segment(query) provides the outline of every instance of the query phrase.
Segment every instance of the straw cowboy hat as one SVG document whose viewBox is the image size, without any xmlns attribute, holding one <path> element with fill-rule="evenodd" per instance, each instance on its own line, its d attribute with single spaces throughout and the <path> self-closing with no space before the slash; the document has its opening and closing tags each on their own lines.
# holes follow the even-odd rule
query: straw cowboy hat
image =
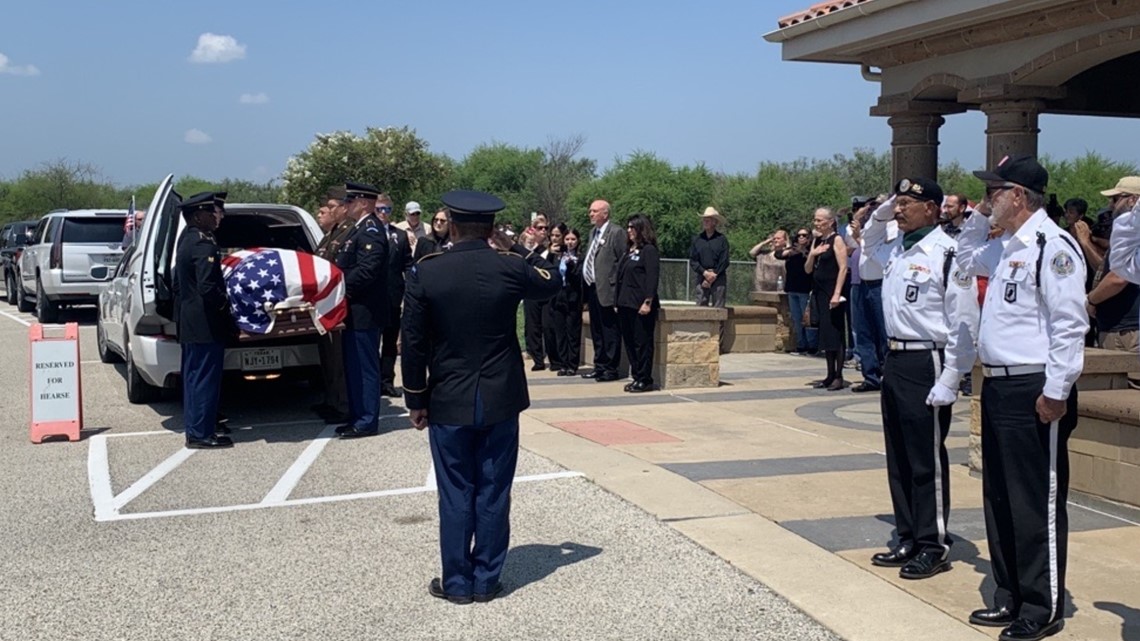
<svg viewBox="0 0 1140 641">
<path fill-rule="evenodd" d="M 704 211 L 702 215 L 701 213 L 701 218 L 714 218 L 717 220 L 717 224 L 721 225 L 725 224 L 726 220 L 714 207 L 708 206 Z"/>
</svg>

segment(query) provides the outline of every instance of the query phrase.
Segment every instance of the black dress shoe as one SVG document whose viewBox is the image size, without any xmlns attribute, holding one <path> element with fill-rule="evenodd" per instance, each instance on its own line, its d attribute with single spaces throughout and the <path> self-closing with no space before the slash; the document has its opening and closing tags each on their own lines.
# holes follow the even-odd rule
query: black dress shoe
<svg viewBox="0 0 1140 641">
<path fill-rule="evenodd" d="M 620 380 L 619 374 L 615 373 L 606 373 L 600 374 L 594 377 L 595 382 L 611 382 Z"/>
<path fill-rule="evenodd" d="M 434 597 L 447 600 L 451 603 L 460 605 L 471 604 L 474 600 L 471 595 L 449 595 L 444 592 L 440 578 L 433 578 L 429 585 L 429 594 Z"/>
<path fill-rule="evenodd" d="M 1003 627 L 1008 626 L 1013 623 L 1016 618 L 1012 610 L 1006 606 L 992 608 L 975 610 L 970 614 L 968 619 L 971 624 L 992 627 Z"/>
<path fill-rule="evenodd" d="M 224 423 L 218 422 L 215 426 L 215 434 L 222 435 L 230 435 L 233 431 Z"/>
<path fill-rule="evenodd" d="M 1056 634 L 1064 628 L 1064 620 L 1060 619 L 1046 624 L 1039 623 L 1023 618 L 1018 618 L 998 635 L 1000 641 L 1037 641 Z"/>
<path fill-rule="evenodd" d="M 597 369 L 586 372 L 582 373 L 580 376 L 585 379 L 595 379 L 600 373 Z"/>
<path fill-rule="evenodd" d="M 917 552 L 909 545 L 900 545 L 890 550 L 889 552 L 877 553 L 870 558 L 873 565 L 881 567 L 902 567 L 909 561 L 916 556 Z"/>
<path fill-rule="evenodd" d="M 390 383 L 384 383 L 381 388 L 381 395 L 388 397 L 399 398 L 403 396 L 403 392 Z"/>
<path fill-rule="evenodd" d="M 501 583 L 497 583 L 489 592 L 480 594 L 481 593 L 476 593 L 472 596 L 474 601 L 480 603 L 486 603 L 491 601 L 501 595 L 504 589 Z"/>
<path fill-rule="evenodd" d="M 223 436 L 212 436 L 202 439 L 186 438 L 186 447 L 189 449 L 220 449 L 233 447 L 233 441 L 227 437 Z"/>
<path fill-rule="evenodd" d="M 340 439 L 354 439 L 379 435 L 379 430 L 369 430 L 353 426 L 339 434 Z"/>
<path fill-rule="evenodd" d="M 642 381 L 639 381 L 632 383 L 627 391 L 634 393 L 638 393 L 649 392 L 653 391 L 653 385 L 649 383 Z"/>
<path fill-rule="evenodd" d="M 546 369 L 546 365 L 541 362 L 535 362 L 530 369 L 532 371 L 541 371 Z"/>
<path fill-rule="evenodd" d="M 880 391 L 880 387 L 875 385 L 870 384 L 865 381 L 858 384 L 859 385 L 852 386 L 851 391 L 855 393 L 860 393 Z"/>
<path fill-rule="evenodd" d="M 339 436 L 353 430 L 353 425 L 349 424 L 343 424 L 335 427 L 335 434 Z"/>
<path fill-rule="evenodd" d="M 924 550 L 905 564 L 900 570 L 900 578 L 915 580 L 929 578 L 951 569 L 950 562 L 944 558 L 941 552 L 930 550 Z"/>
</svg>

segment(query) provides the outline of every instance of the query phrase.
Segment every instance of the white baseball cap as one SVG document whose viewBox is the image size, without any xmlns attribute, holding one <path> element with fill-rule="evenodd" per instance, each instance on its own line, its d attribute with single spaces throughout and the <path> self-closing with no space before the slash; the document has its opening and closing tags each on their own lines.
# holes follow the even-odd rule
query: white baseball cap
<svg viewBox="0 0 1140 641">
<path fill-rule="evenodd" d="M 405 210 L 406 214 L 411 214 L 415 213 L 418 214 L 423 212 L 419 203 L 414 201 L 406 203 Z"/>
</svg>

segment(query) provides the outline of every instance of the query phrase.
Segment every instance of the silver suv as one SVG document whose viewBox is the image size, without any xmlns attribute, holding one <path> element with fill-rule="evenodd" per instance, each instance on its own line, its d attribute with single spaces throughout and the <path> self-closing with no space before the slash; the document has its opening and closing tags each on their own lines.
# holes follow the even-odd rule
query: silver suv
<svg viewBox="0 0 1140 641">
<path fill-rule="evenodd" d="M 96 303 L 100 292 L 112 274 L 123 253 L 121 247 L 127 210 L 78 210 L 52 212 L 44 216 L 35 228 L 30 243 L 23 251 L 19 263 L 19 284 L 17 288 L 17 305 L 21 312 L 35 311 L 37 319 L 42 323 L 57 322 L 60 307 Z"/>
</svg>

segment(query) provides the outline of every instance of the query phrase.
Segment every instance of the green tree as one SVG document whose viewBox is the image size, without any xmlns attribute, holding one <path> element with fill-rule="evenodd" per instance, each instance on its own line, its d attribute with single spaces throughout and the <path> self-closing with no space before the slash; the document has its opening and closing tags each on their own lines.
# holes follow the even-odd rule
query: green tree
<svg viewBox="0 0 1140 641">
<path fill-rule="evenodd" d="M 526 149 L 501 143 L 477 146 L 456 166 L 453 181 L 456 188 L 478 190 L 494 194 L 503 200 L 507 207 L 502 216 L 510 220 L 521 220 L 528 217 L 530 212 L 538 210 L 538 203 L 534 191 L 534 182 L 543 162 L 543 152 L 538 149 Z"/>
<path fill-rule="evenodd" d="M 1112 188 L 1121 177 L 1139 174 L 1137 168 L 1132 162 L 1114 161 L 1094 152 L 1088 152 L 1084 155 L 1073 159 L 1057 161 L 1047 155 L 1041 158 L 1042 163 L 1050 173 L 1048 193 L 1057 194 L 1060 204 L 1071 198 L 1081 198 L 1087 201 L 1092 212 L 1107 204 L 1106 199 L 1100 192 Z"/>
<path fill-rule="evenodd" d="M 368 128 L 363 137 L 344 131 L 318 135 L 307 148 L 289 159 L 283 175 L 283 190 L 281 199 L 314 211 L 328 189 L 349 180 L 371 184 L 389 194 L 397 204 L 416 198 L 431 205 L 438 202 L 438 195 L 429 191 L 447 182 L 446 174 L 452 165 L 443 157 L 430 152 L 427 143 L 408 127 Z"/>
<path fill-rule="evenodd" d="M 578 185 L 594 178 L 596 170 L 596 161 L 577 157 L 585 143 L 585 136 L 575 135 L 564 139 L 550 139 L 543 150 L 543 158 L 539 168 L 532 180 L 532 188 L 538 211 L 544 211 L 553 223 L 568 221 L 569 201 L 572 190 Z"/>
</svg>

